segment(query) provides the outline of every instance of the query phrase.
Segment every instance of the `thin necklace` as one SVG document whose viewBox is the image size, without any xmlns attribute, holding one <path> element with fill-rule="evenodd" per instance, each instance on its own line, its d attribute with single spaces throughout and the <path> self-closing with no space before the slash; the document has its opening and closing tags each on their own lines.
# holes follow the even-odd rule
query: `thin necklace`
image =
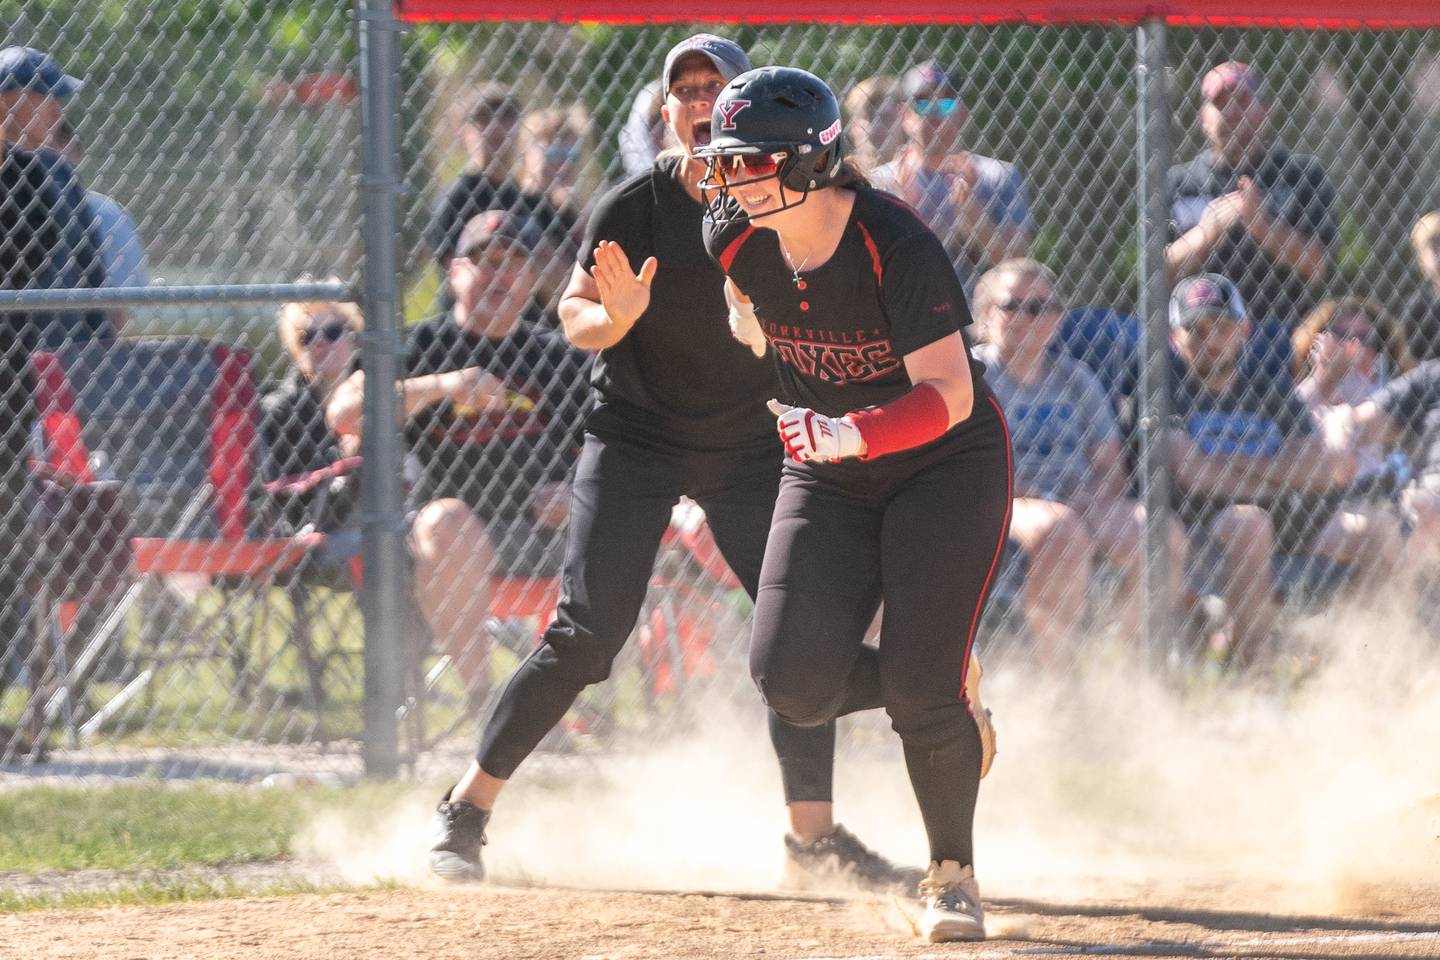
<svg viewBox="0 0 1440 960">
<path fill-rule="evenodd" d="M 801 259 L 797 265 L 795 260 L 781 239 L 779 243 L 783 258 L 792 270 L 792 281 L 798 290 L 804 291 L 807 287 L 807 283 L 800 275 L 808 263 L 809 256 Z"/>
</svg>

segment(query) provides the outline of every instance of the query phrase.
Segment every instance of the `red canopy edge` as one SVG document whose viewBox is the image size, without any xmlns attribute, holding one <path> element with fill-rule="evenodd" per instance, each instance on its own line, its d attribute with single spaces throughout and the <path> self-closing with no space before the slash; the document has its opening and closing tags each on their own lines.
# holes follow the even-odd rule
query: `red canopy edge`
<svg viewBox="0 0 1440 960">
<path fill-rule="evenodd" d="M 1205 0 L 1167 0 L 1161 3 L 1125 0 L 988 0 L 961 3 L 954 0 L 815 0 L 782 8 L 771 0 L 731 0 L 726 4 L 649 0 L 394 0 L 397 18 L 412 22 L 476 21 L 545 21 L 629 24 L 692 22 L 767 24 L 790 23 L 820 23 L 870 26 L 920 24 L 987 25 L 1014 24 L 1045 25 L 1078 24 L 1132 25 L 1157 16 L 1171 25 L 1332 30 L 1402 29 L 1440 27 L 1440 0 L 1332 0 L 1318 10 L 1316 4 L 1287 0 L 1251 0 L 1244 2 Z"/>
</svg>

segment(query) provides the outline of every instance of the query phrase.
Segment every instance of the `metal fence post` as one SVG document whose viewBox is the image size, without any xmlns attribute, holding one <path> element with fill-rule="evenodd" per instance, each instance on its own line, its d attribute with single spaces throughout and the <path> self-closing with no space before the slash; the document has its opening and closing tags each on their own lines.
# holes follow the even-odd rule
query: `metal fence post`
<svg viewBox="0 0 1440 960">
<path fill-rule="evenodd" d="M 1166 28 L 1162 19 L 1150 19 L 1137 26 L 1137 117 L 1136 162 L 1138 180 L 1139 310 L 1142 321 L 1140 387 L 1140 481 L 1146 512 L 1144 579 L 1144 633 L 1147 650 L 1168 655 L 1175 641 L 1169 581 L 1168 521 L 1170 514 L 1170 486 L 1167 431 L 1170 407 L 1168 284 L 1165 256 L 1168 217 L 1164 180 L 1170 160 L 1170 115 L 1167 84 Z"/>
<path fill-rule="evenodd" d="M 363 274 L 363 308 L 367 326 L 362 341 L 362 359 L 366 380 L 363 438 L 364 474 L 363 501 L 364 729 L 363 760 L 368 777 L 393 778 L 399 770 L 398 718 L 403 696 L 402 616 L 404 584 L 400 438 L 397 429 L 397 393 L 390 385 L 397 381 L 399 345 L 398 246 L 398 28 L 393 19 L 390 0 L 357 0 L 360 65 L 364 263 Z"/>
</svg>

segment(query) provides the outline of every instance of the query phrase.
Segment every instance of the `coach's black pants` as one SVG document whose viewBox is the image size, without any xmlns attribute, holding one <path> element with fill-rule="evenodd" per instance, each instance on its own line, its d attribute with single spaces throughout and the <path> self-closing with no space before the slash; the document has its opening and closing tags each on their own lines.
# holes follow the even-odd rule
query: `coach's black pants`
<svg viewBox="0 0 1440 960">
<path fill-rule="evenodd" d="M 719 549 L 745 590 L 755 598 L 779 480 L 781 453 L 777 442 L 751 450 L 699 453 L 622 437 L 587 433 L 574 478 L 565 560 L 556 620 L 546 631 L 541 645 L 520 665 L 503 690 L 485 730 L 476 760 L 490 776 L 507 780 L 548 731 L 559 722 L 584 687 L 608 678 L 613 662 L 636 623 L 673 505 L 683 493 L 702 506 Z M 834 740 L 834 723 L 802 728 L 771 717 L 771 736 L 781 766 L 787 801 L 831 799 Z M 870 680 L 857 679 L 855 709 L 878 704 L 878 670 L 871 654 L 855 670 Z"/>
<path fill-rule="evenodd" d="M 826 724 L 850 708 L 847 699 L 864 637 L 879 602 L 885 603 L 878 662 L 881 699 L 904 746 L 905 759 L 930 840 L 931 859 L 973 863 L 971 836 L 980 765 L 979 733 L 964 696 L 964 678 L 974 634 L 1007 531 L 1010 502 L 1009 448 L 997 407 L 976 407 L 975 424 L 966 426 L 966 442 L 941 458 L 785 467 L 757 598 L 751 661 L 752 675 L 769 707 L 792 724 Z"/>
</svg>

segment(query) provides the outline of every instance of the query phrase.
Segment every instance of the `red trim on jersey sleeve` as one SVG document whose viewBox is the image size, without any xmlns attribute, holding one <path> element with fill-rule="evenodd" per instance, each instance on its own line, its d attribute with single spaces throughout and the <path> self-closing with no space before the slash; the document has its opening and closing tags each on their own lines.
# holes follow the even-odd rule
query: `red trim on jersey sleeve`
<svg viewBox="0 0 1440 960">
<path fill-rule="evenodd" d="M 886 405 L 852 412 L 847 415 L 865 441 L 867 449 L 862 459 L 867 460 L 923 445 L 943 435 L 949 429 L 949 413 L 944 398 L 934 386 L 922 382 L 900 397 Z"/>
<path fill-rule="evenodd" d="M 863 235 L 863 239 L 871 257 L 873 271 L 879 284 L 883 285 L 883 269 L 878 249 L 870 233 L 863 223 L 857 220 L 856 224 Z"/>
<path fill-rule="evenodd" d="M 731 266 L 740 249 L 753 233 L 755 229 L 753 223 L 725 247 L 719 256 L 718 261 L 723 271 L 729 275 Z"/>
<path fill-rule="evenodd" d="M 877 190 L 873 192 L 878 199 L 891 204 L 891 205 L 900 207 L 909 213 L 923 224 L 924 220 L 914 206 L 913 206 L 903 199 L 888 193 L 882 190 Z"/>
</svg>

